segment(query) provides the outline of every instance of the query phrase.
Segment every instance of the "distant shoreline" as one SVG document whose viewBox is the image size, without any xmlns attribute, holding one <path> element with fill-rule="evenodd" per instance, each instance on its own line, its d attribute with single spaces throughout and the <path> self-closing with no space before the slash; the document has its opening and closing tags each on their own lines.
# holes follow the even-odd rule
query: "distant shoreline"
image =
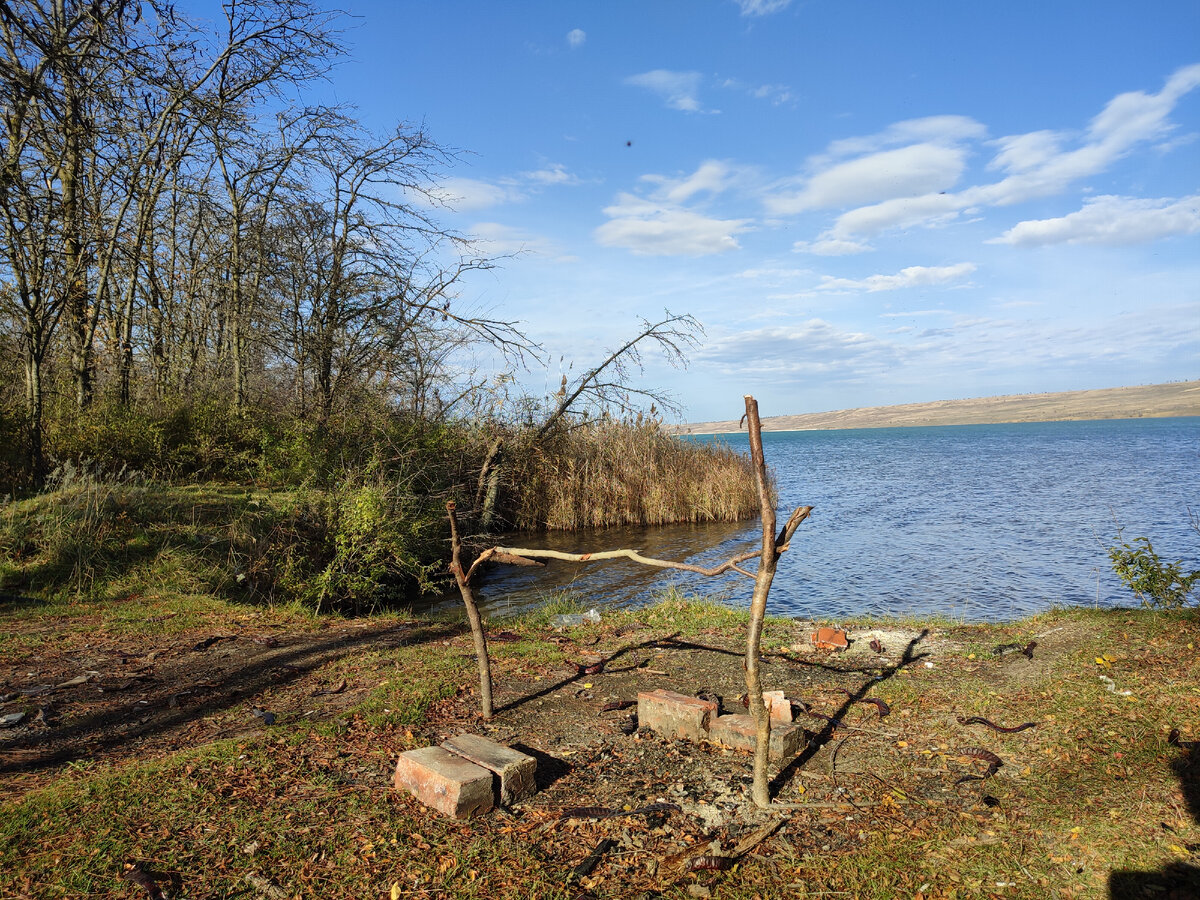
<svg viewBox="0 0 1200 900">
<path fill-rule="evenodd" d="M 1052 393 L 1009 395 L 766 417 L 762 419 L 763 431 L 828 430 L 881 427 L 910 427 L 950 425 L 1200 416 L 1200 380 L 1164 384 Z M 737 419 L 666 426 L 665 430 L 673 434 L 720 434 L 737 432 L 740 428 Z"/>
</svg>

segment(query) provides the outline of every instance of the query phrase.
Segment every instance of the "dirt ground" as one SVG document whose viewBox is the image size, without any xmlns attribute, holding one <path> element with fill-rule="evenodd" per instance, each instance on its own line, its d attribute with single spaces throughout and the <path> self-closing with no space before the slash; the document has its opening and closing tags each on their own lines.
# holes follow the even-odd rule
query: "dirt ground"
<svg viewBox="0 0 1200 900">
<path fill-rule="evenodd" d="M 144 757 L 258 732 L 275 722 L 334 719 L 376 685 L 372 672 L 360 673 L 359 683 L 330 675 L 330 667 L 364 649 L 376 651 L 433 640 L 455 646 L 453 652 L 468 648 L 462 626 L 410 622 L 386 624 L 336 623 L 316 632 L 288 632 L 273 626 L 181 633 L 155 640 L 141 636 L 117 639 L 98 633 L 50 634 L 36 651 L 15 660 L 0 660 L 0 715 L 26 710 L 21 723 L 0 731 L 0 776 L 9 791 L 23 792 L 79 759 L 109 762 Z M 466 730 L 482 731 L 501 741 L 524 744 L 548 758 L 568 760 L 614 745 L 627 746 L 637 707 L 603 713 L 605 703 L 636 700 L 638 691 L 659 688 L 724 698 L 723 712 L 744 712 L 736 700 L 744 691 L 743 646 L 719 629 L 691 640 L 636 625 L 575 640 L 548 629 L 542 637 L 585 665 L 605 657 L 605 671 L 592 677 L 571 672 L 569 662 L 560 670 L 497 677 L 494 722 L 480 723 L 473 691 L 435 705 L 423 728 L 430 742 Z M 802 637 L 809 625 L 798 622 L 794 643 L 765 654 L 763 682 L 809 704 L 815 713 L 865 725 L 879 716 L 874 706 L 855 707 L 845 692 L 864 696 L 873 684 L 911 666 L 922 668 L 961 643 L 946 636 L 913 631 L 862 631 L 846 653 L 815 652 Z M 690 748 L 704 766 L 745 769 L 745 756 L 713 748 Z M 1053 639 L 1030 662 L 1014 652 L 1007 655 L 1015 678 L 1035 673 L 1054 645 Z M 824 719 L 798 713 L 797 722 L 819 736 Z M 640 760 L 657 741 L 634 735 Z M 631 780 L 620 775 L 608 779 L 618 793 L 628 790 Z M 886 653 L 876 655 L 867 646 L 872 637 L 882 641 Z M 669 748 L 671 758 L 683 749 Z"/>
<path fill-rule="evenodd" d="M 1019 820 L 1029 768 L 1042 765 L 1063 719 L 1048 716 L 1047 673 L 1093 637 L 1096 626 L 1068 618 L 1041 631 L 907 628 L 849 630 L 853 644 L 845 652 L 816 651 L 808 640 L 811 622 L 769 626 L 764 642 L 763 683 L 807 707 L 795 719 L 808 732 L 804 751 L 772 772 L 776 801 L 796 804 L 797 814 L 777 822 L 788 865 L 814 854 L 851 851 L 868 830 L 910 835 L 964 816 L 974 825 L 970 850 L 988 841 L 989 825 Z M 619 847 L 625 882 L 653 881 L 674 865 L 682 873 L 702 852 L 727 853 L 769 819 L 749 801 L 750 756 L 718 746 L 663 738 L 636 726 L 636 694 L 657 688 L 720 697 L 724 712 L 742 711 L 744 638 L 739 628 L 712 628 L 688 637 L 637 622 L 578 629 L 567 636 L 546 628 L 532 637 L 558 646 L 566 661 L 502 652 L 511 634 L 493 629 L 496 717 L 481 723 L 476 692 L 468 677 L 457 695 L 436 703 L 395 745 L 435 743 L 460 732 L 482 733 L 537 756 L 539 793 L 505 813 L 510 828 L 545 844 L 546 856 L 567 871 L 593 848 Z M 165 754 L 224 738 L 258 735 L 298 721 L 338 721 L 371 693 L 381 673 L 366 666 L 346 675 L 345 662 L 365 653 L 421 643 L 439 644 L 438 651 L 466 657 L 472 645 L 462 625 L 396 621 L 336 623 L 313 632 L 254 625 L 220 631 L 120 639 L 81 629 L 57 636 L 50 625 L 35 650 L 0 663 L 0 717 L 25 710 L 24 720 L 0 731 L 0 785 L 11 798 L 53 779 L 80 760 L 117 763 Z M 1005 727 L 1033 721 L 1037 726 L 1011 734 L 959 722 L 968 699 Z M 355 783 L 387 790 L 390 770 L 356 766 Z M 970 753 L 978 748 L 1002 757 L 998 773 Z M 578 881 L 585 888 L 598 887 L 606 876 L 603 865 Z M 1064 879 L 1078 878 L 1083 864 L 1063 856 Z M 604 659 L 604 671 L 589 675 L 575 669 Z M 1016 648 L 996 653 L 997 633 Z M 703 872 L 694 874 L 697 896 L 704 896 Z M 1122 777 L 1119 751 L 1108 768 Z M 961 684 L 974 685 L 977 693 L 964 698 Z M 1019 650 L 1036 640 L 1029 658 Z"/>
</svg>

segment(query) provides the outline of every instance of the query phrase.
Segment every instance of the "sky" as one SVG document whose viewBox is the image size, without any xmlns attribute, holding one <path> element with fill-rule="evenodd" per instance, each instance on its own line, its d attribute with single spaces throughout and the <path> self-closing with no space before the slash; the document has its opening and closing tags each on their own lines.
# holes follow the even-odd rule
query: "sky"
<svg viewBox="0 0 1200 900">
<path fill-rule="evenodd" d="M 342 0 L 349 54 L 318 93 L 352 105 L 373 129 L 423 123 L 437 141 L 461 152 L 440 186 L 447 204 L 436 217 L 505 260 L 463 284 L 463 301 L 498 317 L 518 320 L 551 361 L 521 376 L 534 392 L 552 391 L 665 311 L 696 316 L 705 332 L 682 371 L 649 356 L 638 386 L 667 389 L 690 422 L 739 417 L 745 393 L 757 396 L 764 416 L 967 397 L 1110 387 L 1200 378 L 1200 4 L 1194 1 L 870 2 L 863 0 L 436 0 Z"/>
</svg>

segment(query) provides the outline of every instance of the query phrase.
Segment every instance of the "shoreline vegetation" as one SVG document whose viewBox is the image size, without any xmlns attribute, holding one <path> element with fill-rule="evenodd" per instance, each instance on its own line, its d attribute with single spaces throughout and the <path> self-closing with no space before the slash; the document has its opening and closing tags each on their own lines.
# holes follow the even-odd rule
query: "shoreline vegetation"
<svg viewBox="0 0 1200 900">
<path fill-rule="evenodd" d="M 1200 380 L 1163 384 L 1065 392 L 997 396 L 764 417 L 762 423 L 763 431 L 822 430 L 986 424 L 1115 419 L 1200 416 Z M 728 434 L 739 431 L 737 419 L 668 426 L 668 432 L 678 435 Z"/>
<path fill-rule="evenodd" d="M 198 586 L 230 600 L 302 605 L 314 610 L 361 614 L 411 603 L 418 593 L 444 586 L 450 555 L 446 501 L 454 501 L 472 553 L 496 533 L 747 519 L 759 511 L 750 460 L 728 448 L 684 444 L 663 433 L 656 420 L 602 418 L 540 433 L 529 427 L 424 419 L 367 408 L 355 416 L 308 423 L 267 407 L 244 419 L 217 405 L 130 408 L 98 404 L 85 413 L 50 418 L 46 444 L 59 463 L 42 491 L 0 505 L 0 592 L 70 602 L 140 593 L 163 583 L 185 593 Z"/>
</svg>

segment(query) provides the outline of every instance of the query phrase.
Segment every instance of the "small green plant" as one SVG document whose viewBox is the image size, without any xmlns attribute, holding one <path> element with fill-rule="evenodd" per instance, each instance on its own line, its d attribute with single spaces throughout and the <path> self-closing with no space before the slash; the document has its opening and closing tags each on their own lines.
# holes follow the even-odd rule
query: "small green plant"
<svg viewBox="0 0 1200 900">
<path fill-rule="evenodd" d="M 1170 564 L 1164 563 L 1154 550 L 1150 540 L 1143 536 L 1133 539 L 1132 543 L 1123 541 L 1123 533 L 1118 529 L 1117 540 L 1122 542 L 1108 548 L 1108 554 L 1114 571 L 1124 584 L 1138 596 L 1145 606 L 1155 608 L 1180 608 L 1186 605 L 1189 594 L 1200 580 L 1200 570 L 1184 573 L 1182 559 Z"/>
</svg>

